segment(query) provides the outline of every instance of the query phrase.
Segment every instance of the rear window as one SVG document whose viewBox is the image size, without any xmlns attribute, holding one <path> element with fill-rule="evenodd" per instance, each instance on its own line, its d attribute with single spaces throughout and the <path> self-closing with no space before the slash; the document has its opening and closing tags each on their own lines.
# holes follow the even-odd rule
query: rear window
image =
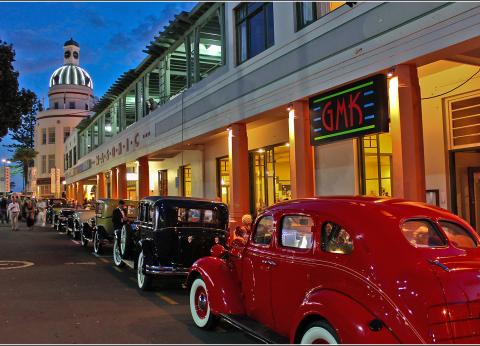
<svg viewBox="0 0 480 346">
<path fill-rule="evenodd" d="M 418 248 L 423 248 L 442 247 L 446 246 L 446 242 L 435 227 L 430 221 L 424 220 L 408 220 L 402 224 L 401 228 L 401 232 L 410 244 Z"/>
<path fill-rule="evenodd" d="M 219 210 L 206 209 L 196 208 L 185 208 L 181 207 L 176 209 L 177 225 L 180 226 L 206 227 L 213 228 L 223 228 L 220 212 Z"/>
<path fill-rule="evenodd" d="M 440 221 L 439 223 L 446 235 L 450 242 L 455 246 L 462 249 L 468 249 L 475 248 L 478 246 L 477 242 L 470 232 L 461 226 L 455 223 L 446 221 Z"/>
</svg>

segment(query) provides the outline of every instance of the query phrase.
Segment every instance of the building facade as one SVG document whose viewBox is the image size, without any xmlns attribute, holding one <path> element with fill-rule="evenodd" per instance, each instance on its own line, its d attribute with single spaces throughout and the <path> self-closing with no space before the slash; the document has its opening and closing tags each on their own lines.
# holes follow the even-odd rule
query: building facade
<svg viewBox="0 0 480 346">
<path fill-rule="evenodd" d="M 37 124 L 35 130 L 35 149 L 38 153 L 35 159 L 34 168 L 29 174 L 29 185 L 32 193 L 40 197 L 60 197 L 65 194 L 65 185 L 64 170 L 65 166 L 64 143 L 81 121 L 93 114 L 91 110 L 94 104 L 93 82 L 88 72 L 79 66 L 80 58 L 80 47 L 78 43 L 71 39 L 66 41 L 63 48 L 64 64 L 53 72 L 49 82 L 49 107 L 37 114 Z"/>
<path fill-rule="evenodd" d="M 244 213 L 257 213 L 267 206 L 286 199 L 319 195 L 361 194 L 391 196 L 432 203 L 451 210 L 468 220 L 478 231 L 480 212 L 480 78 L 478 72 L 480 64 L 480 5 L 476 3 L 354 3 L 334 2 L 229 3 L 201 3 L 189 13 L 181 13 L 146 48 L 147 57 L 134 69 L 122 75 L 95 107 L 95 115 L 78 126 L 76 135 L 67 140 L 66 146 L 77 153 L 77 159 L 67 166 L 66 177 L 68 196 L 79 199 L 109 197 L 138 199 L 148 195 L 178 195 L 221 199 L 229 204 L 232 223 L 237 223 Z"/>
</svg>

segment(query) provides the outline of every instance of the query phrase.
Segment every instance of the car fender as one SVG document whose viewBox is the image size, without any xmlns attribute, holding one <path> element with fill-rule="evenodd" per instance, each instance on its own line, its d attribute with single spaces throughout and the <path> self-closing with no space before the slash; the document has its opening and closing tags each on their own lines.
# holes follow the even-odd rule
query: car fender
<svg viewBox="0 0 480 346">
<path fill-rule="evenodd" d="M 153 240 L 149 239 L 140 239 L 135 247 L 140 251 L 137 252 L 143 251 L 145 257 L 148 263 L 148 264 L 155 265 L 154 260 L 154 247 Z"/>
<path fill-rule="evenodd" d="M 313 290 L 308 294 L 302 304 L 296 312 L 293 319 L 293 323 L 290 332 L 290 343 L 299 343 L 300 336 L 306 326 L 310 323 L 316 320 L 326 320 L 335 330 L 339 338 L 341 343 L 368 343 L 370 344 L 397 343 L 401 340 L 384 324 L 377 332 L 370 328 L 370 323 L 378 318 L 375 315 L 360 303 L 348 296 L 337 291 L 327 289 Z M 420 340 L 408 340 L 405 342 L 418 343 Z"/>
<path fill-rule="evenodd" d="M 244 309 L 243 300 L 241 297 L 241 286 L 236 275 L 234 267 L 227 260 L 214 257 L 203 257 L 195 262 L 190 269 L 187 279 L 187 287 L 190 288 L 194 280 L 200 275 L 206 284 L 210 306 L 212 313 L 216 315 L 221 314 L 244 314 Z"/>
</svg>

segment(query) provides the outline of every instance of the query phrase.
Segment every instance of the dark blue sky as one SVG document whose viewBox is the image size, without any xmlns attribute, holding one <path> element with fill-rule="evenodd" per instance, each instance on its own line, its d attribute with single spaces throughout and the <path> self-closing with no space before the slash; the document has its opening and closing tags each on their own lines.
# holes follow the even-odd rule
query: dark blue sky
<svg viewBox="0 0 480 346">
<path fill-rule="evenodd" d="M 149 43 L 175 15 L 183 10 L 188 11 L 195 7 L 195 2 L 137 2 L 119 3 L 111 2 L 95 3 L 91 2 L 35 3 L 0 3 L 0 39 L 12 44 L 16 51 L 15 67 L 20 73 L 20 86 L 34 91 L 41 100 L 45 97 L 46 104 L 48 99 L 48 82 L 51 74 L 55 69 L 63 64 L 63 43 L 72 36 L 80 45 L 80 65 L 87 70 L 93 79 L 95 96 L 101 97 L 104 93 L 123 72 L 138 65 L 146 55 L 142 51 Z M 4 145 L 10 141 L 5 137 L 1 143 L 0 158 L 11 157 Z M 16 190 L 20 190 L 22 185 L 20 177 L 15 177 Z"/>
</svg>

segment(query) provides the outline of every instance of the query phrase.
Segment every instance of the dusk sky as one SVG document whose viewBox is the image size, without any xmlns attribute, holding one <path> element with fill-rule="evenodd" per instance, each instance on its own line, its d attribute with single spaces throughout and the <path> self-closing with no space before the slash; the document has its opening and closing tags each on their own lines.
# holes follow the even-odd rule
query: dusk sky
<svg viewBox="0 0 480 346">
<path fill-rule="evenodd" d="M 113 2 L 97 3 L 80 2 L 46 3 L 0 3 L 0 40 L 13 44 L 16 54 L 15 69 L 20 72 L 20 86 L 34 91 L 40 99 L 48 103 L 48 81 L 54 70 L 63 64 L 63 43 L 71 37 L 80 44 L 80 66 L 86 69 L 92 77 L 94 84 L 94 94 L 100 98 L 122 73 L 137 66 L 147 54 L 141 52 L 149 43 L 178 12 L 191 10 L 195 6 L 196 2 L 131 2 L 117 3 Z M 3 146 L 9 142 L 8 137 L 1 141 L 0 158 L 11 157 L 11 153 Z M 17 186 L 14 190 L 18 191 L 22 189 L 21 176 L 13 178 Z"/>
</svg>

